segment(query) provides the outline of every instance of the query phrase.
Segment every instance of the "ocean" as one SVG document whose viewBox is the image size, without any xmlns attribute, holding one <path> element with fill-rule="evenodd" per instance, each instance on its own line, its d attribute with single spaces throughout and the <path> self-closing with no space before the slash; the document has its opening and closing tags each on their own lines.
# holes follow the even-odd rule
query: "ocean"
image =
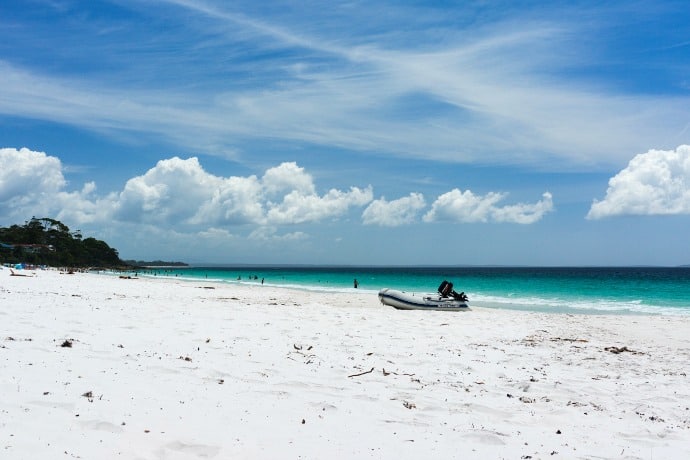
<svg viewBox="0 0 690 460">
<path fill-rule="evenodd" d="M 193 280 L 203 279 L 215 282 L 252 284 L 318 291 L 341 292 L 354 292 L 354 279 L 358 282 L 357 292 L 367 292 L 374 296 L 384 287 L 413 292 L 435 292 L 442 281 L 449 280 L 457 292 L 465 292 L 469 297 L 471 306 L 545 312 L 592 314 L 635 314 L 690 315 L 690 267 L 421 267 L 380 267 L 276 266 L 242 266 L 208 267 L 197 266 L 180 268 L 158 268 L 139 271 L 138 275 L 176 277 Z"/>
</svg>

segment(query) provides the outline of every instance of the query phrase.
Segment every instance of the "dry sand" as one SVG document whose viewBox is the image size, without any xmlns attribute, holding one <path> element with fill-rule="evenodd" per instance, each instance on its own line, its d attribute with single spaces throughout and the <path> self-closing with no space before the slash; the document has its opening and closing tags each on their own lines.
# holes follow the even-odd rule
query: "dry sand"
<svg viewBox="0 0 690 460">
<path fill-rule="evenodd" d="M 579 458 L 690 459 L 690 318 L 665 316 L 594 316 L 534 313 L 475 308 L 467 313 L 402 311 L 380 305 L 374 294 L 330 294 L 271 288 L 162 279 L 124 279 L 105 275 L 40 271 L 33 277 L 15 277 L 0 269 L 0 459 L 336 459 L 365 458 L 388 459 L 452 458 L 513 459 Z"/>
</svg>

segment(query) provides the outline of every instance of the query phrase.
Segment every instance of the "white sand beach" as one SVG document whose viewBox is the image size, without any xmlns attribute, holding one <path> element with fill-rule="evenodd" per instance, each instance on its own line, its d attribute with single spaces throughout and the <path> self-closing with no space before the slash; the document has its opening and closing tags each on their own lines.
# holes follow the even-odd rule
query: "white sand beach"
<svg viewBox="0 0 690 460">
<path fill-rule="evenodd" d="M 124 279 L 106 275 L 39 271 L 32 277 L 17 277 L 0 269 L 0 459 L 342 459 L 361 458 L 384 459 L 593 459 L 690 459 L 690 318 L 665 316 L 595 316 L 535 313 L 477 308 L 461 313 L 400 311 L 380 305 L 375 295 L 363 293 L 336 294 L 169 279 Z"/>
</svg>

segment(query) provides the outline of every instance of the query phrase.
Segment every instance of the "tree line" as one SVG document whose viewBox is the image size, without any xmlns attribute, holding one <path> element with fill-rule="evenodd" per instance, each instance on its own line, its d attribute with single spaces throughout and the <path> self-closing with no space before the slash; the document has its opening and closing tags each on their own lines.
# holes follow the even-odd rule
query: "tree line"
<svg viewBox="0 0 690 460">
<path fill-rule="evenodd" d="M 4 263 L 22 263 L 66 267 L 121 267 L 126 265 L 120 258 L 117 250 L 111 247 L 103 241 L 90 237 L 84 238 L 79 230 L 73 232 L 62 222 L 49 218 L 33 218 L 23 224 L 0 228 L 0 260 Z"/>
</svg>

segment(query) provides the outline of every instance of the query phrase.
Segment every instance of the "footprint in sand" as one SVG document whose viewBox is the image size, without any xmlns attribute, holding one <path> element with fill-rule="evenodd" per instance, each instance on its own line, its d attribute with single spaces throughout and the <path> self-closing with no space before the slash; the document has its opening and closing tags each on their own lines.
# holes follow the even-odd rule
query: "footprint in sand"
<svg viewBox="0 0 690 460">
<path fill-rule="evenodd" d="M 94 420 L 90 420 L 86 421 L 81 421 L 80 423 L 83 427 L 94 430 L 99 431 L 103 431 L 113 433 L 119 433 L 123 431 L 123 429 L 120 425 L 116 425 L 112 423 L 104 421 Z"/>
<path fill-rule="evenodd" d="M 76 405 L 74 403 L 64 402 L 59 402 L 47 400 L 43 401 L 38 400 L 36 401 L 29 401 L 28 404 L 44 407 L 50 408 L 59 409 L 69 412 L 73 411 Z"/>
<path fill-rule="evenodd" d="M 165 449 L 166 449 L 181 453 L 194 455 L 200 458 L 212 458 L 218 455 L 220 448 L 215 446 L 211 446 L 199 444 L 188 444 L 178 441 L 177 441 L 166 444 Z"/>
<path fill-rule="evenodd" d="M 505 441 L 497 434 L 492 432 L 484 431 L 480 431 L 478 432 L 474 432 L 463 435 L 462 437 L 466 439 L 478 442 L 482 444 L 491 445 L 505 445 Z"/>
</svg>

